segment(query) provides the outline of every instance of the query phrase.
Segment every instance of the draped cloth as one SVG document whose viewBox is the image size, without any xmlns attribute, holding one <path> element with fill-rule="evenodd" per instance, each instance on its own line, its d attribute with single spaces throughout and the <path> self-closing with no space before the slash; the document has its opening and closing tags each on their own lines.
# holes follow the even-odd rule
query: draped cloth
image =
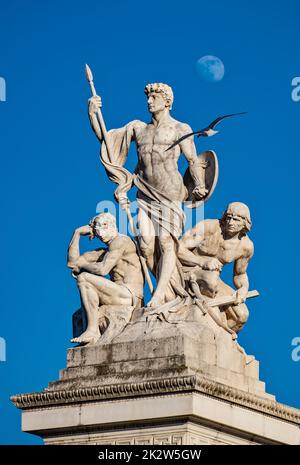
<svg viewBox="0 0 300 465">
<path fill-rule="evenodd" d="M 134 137 L 134 125 L 141 122 L 133 121 L 122 128 L 110 130 L 107 134 L 108 142 L 112 159 L 110 161 L 107 150 L 106 144 L 102 143 L 100 159 L 105 168 L 109 179 L 118 185 L 114 194 L 118 202 L 130 189 L 134 185 L 138 188 L 137 199 L 139 207 L 145 212 L 152 222 L 156 236 L 162 231 L 169 233 L 174 241 L 175 253 L 178 248 L 178 239 L 181 235 L 184 226 L 185 218 L 180 202 L 171 200 L 165 194 L 149 184 L 140 175 L 131 173 L 124 167 L 130 147 L 130 144 Z M 166 301 L 170 301 L 177 296 L 185 297 L 188 295 L 184 288 L 184 279 L 179 260 L 177 260 L 177 265 L 172 277 L 165 296 Z M 160 271 L 160 261 L 158 258 L 156 266 L 156 278 L 159 279 Z M 159 257 L 160 251 L 156 249 L 156 256 Z"/>
<path fill-rule="evenodd" d="M 171 200 L 163 193 L 145 181 L 142 177 L 137 174 L 134 177 L 133 181 L 138 190 L 137 197 L 137 201 L 140 208 L 148 215 L 152 222 L 157 236 L 163 231 L 168 232 L 176 241 L 177 246 L 177 239 L 181 236 L 185 221 L 185 217 L 181 207 L 181 202 Z"/>
<path fill-rule="evenodd" d="M 126 194 L 129 191 L 133 184 L 133 175 L 123 166 L 126 161 L 133 135 L 133 121 L 122 128 L 110 130 L 107 134 L 107 138 L 112 159 L 110 161 L 108 154 L 106 144 L 103 142 L 101 146 L 100 156 L 100 160 L 104 166 L 109 179 L 113 182 L 118 185 L 114 194 L 117 201 L 119 201 L 121 196 Z"/>
<path fill-rule="evenodd" d="M 149 218 L 153 225 L 156 237 L 166 232 L 171 236 L 174 242 L 175 253 L 177 254 L 178 246 L 178 238 L 181 236 L 185 220 L 185 216 L 181 206 L 181 202 L 168 199 L 166 195 L 148 183 L 140 175 L 135 175 L 133 181 L 138 190 L 137 195 L 137 201 L 139 206 Z M 184 277 L 179 259 L 177 259 L 177 263 L 165 293 L 165 299 L 167 302 L 176 298 L 176 296 L 185 297 L 187 296 L 184 286 Z M 156 273 L 156 278 L 159 279 L 161 268 L 161 262 L 160 258 L 161 252 L 158 244 L 155 251 Z"/>
</svg>

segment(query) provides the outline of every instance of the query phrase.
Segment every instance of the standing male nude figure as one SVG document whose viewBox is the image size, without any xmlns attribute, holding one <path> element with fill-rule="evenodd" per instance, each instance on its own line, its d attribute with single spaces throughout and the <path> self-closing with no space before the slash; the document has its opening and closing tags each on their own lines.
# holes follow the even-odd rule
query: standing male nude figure
<svg viewBox="0 0 300 465">
<path fill-rule="evenodd" d="M 138 162 L 134 178 L 134 182 L 138 189 L 137 198 L 139 206 L 138 220 L 140 233 L 140 246 L 149 268 L 157 277 L 157 286 L 148 306 L 155 307 L 164 303 L 167 299 L 166 295 L 169 284 L 176 267 L 177 257 L 176 241 L 182 232 L 184 220 L 181 204 L 188 196 L 178 166 L 178 159 L 182 152 L 188 162 L 191 175 L 195 185 L 193 192 L 194 198 L 198 200 L 203 198 L 207 192 L 205 185 L 205 166 L 198 159 L 193 138 L 188 138 L 170 150 L 165 150 L 182 136 L 191 131 L 190 126 L 174 119 L 170 114 L 173 101 L 173 93 L 170 86 L 160 83 L 146 85 L 145 92 L 148 103 L 148 109 L 151 115 L 151 121 L 147 123 L 136 120 L 129 123 L 121 129 L 108 132 L 113 148 L 115 139 L 120 136 L 120 130 L 128 144 L 128 152 L 130 142 L 135 142 L 138 156 Z M 103 143 L 103 136 L 97 116 L 97 110 L 102 107 L 101 97 L 95 96 L 89 100 L 88 112 L 92 128 L 100 142 Z M 125 195 L 120 201 L 121 205 L 128 201 Z M 119 154 L 113 153 L 116 160 Z"/>
</svg>

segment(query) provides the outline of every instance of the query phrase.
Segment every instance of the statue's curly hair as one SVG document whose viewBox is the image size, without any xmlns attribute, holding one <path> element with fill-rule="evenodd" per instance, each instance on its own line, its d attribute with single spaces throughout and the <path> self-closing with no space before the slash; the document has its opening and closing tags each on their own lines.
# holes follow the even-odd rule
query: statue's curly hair
<svg viewBox="0 0 300 465">
<path fill-rule="evenodd" d="M 110 226 L 114 227 L 114 228 L 118 227 L 116 225 L 116 219 L 113 215 L 108 212 L 104 212 L 95 216 L 90 220 L 89 224 L 92 228 L 96 225 L 95 224 L 99 218 L 104 219 L 106 219 Z"/>
<path fill-rule="evenodd" d="M 144 91 L 147 96 L 152 92 L 162 93 L 162 95 L 168 106 L 170 110 L 172 109 L 172 105 L 174 100 L 174 96 L 172 88 L 168 85 L 163 83 L 150 83 L 145 86 L 145 87 Z"/>
</svg>

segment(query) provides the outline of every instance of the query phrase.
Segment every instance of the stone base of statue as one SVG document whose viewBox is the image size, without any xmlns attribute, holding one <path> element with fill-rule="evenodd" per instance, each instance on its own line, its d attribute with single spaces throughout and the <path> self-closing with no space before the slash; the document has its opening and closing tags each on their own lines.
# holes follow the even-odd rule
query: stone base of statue
<svg viewBox="0 0 300 465">
<path fill-rule="evenodd" d="M 275 397 L 265 392 L 265 383 L 259 380 L 259 362 L 246 355 L 231 335 L 218 326 L 207 316 L 199 315 L 199 309 L 194 307 L 189 311 L 190 321 L 168 322 L 157 313 L 152 312 L 151 319 L 147 313 L 128 324 L 124 331 L 109 344 L 78 347 L 68 350 L 67 368 L 61 371 L 59 381 L 51 382 L 45 391 L 14 396 L 12 400 L 18 408 L 22 409 L 22 427 L 24 431 L 41 436 L 47 444 L 243 444 L 300 444 L 300 410 L 276 402 Z"/>
</svg>

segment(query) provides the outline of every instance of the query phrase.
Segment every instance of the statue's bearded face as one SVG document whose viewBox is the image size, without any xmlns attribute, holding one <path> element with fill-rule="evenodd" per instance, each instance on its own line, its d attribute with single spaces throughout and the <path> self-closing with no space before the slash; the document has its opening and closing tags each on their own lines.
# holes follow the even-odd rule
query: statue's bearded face
<svg viewBox="0 0 300 465">
<path fill-rule="evenodd" d="M 153 91 L 148 94 L 148 109 L 150 113 L 156 113 L 162 111 L 167 107 L 166 103 L 167 103 L 164 97 L 163 96 L 162 92 L 155 92 Z"/>
<path fill-rule="evenodd" d="M 227 213 L 224 218 L 224 222 L 226 233 L 229 236 L 234 236 L 239 233 L 245 230 L 245 223 L 243 218 L 241 216 L 232 214 L 231 213 Z"/>
<path fill-rule="evenodd" d="M 94 222 L 93 229 L 94 235 L 99 238 L 102 242 L 107 243 L 109 243 L 116 233 L 116 227 L 110 222 L 107 219 L 103 218 L 99 218 Z"/>
</svg>

